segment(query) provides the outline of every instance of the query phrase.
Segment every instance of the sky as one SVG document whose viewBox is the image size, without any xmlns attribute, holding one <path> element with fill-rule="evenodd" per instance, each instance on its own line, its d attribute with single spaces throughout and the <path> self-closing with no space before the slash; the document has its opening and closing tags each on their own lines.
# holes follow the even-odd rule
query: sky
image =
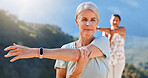
<svg viewBox="0 0 148 78">
<path fill-rule="evenodd" d="M 79 37 L 79 29 L 75 22 L 75 18 L 76 10 L 77 6 L 83 2 L 90 1 L 96 4 L 99 10 L 99 18 L 100 20 L 98 26 L 103 27 L 110 27 L 110 18 L 112 14 L 119 14 L 121 17 L 121 21 L 120 26 L 124 26 L 126 29 L 126 33 L 127 35 L 131 35 L 143 37 L 148 37 L 148 30 L 147 32 L 148 26 L 148 4 L 147 6 L 148 0 L 0 0 L 0 9 L 3 9 L 7 11 L 12 14 L 16 15 L 17 16 L 19 20 L 23 20 L 27 22 L 31 22 L 35 23 L 46 24 L 56 25 L 61 28 L 64 32 L 69 34 L 75 37 Z M 101 32 L 96 31 L 95 36 L 101 35 Z"/>
</svg>

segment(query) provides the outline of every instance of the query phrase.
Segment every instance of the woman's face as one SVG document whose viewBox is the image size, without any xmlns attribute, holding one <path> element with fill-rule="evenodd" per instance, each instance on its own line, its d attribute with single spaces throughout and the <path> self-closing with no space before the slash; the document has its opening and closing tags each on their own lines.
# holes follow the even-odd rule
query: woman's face
<svg viewBox="0 0 148 78">
<path fill-rule="evenodd" d="M 120 17 L 114 16 L 110 19 L 110 23 L 113 28 L 118 28 L 118 26 L 120 22 L 119 18 Z"/>
<path fill-rule="evenodd" d="M 97 25 L 99 22 L 99 21 L 96 16 L 94 12 L 88 9 L 81 11 L 78 16 L 77 19 L 75 19 L 77 26 L 79 26 L 80 32 L 81 37 L 82 35 L 86 37 L 89 37 L 94 35 Z"/>
</svg>

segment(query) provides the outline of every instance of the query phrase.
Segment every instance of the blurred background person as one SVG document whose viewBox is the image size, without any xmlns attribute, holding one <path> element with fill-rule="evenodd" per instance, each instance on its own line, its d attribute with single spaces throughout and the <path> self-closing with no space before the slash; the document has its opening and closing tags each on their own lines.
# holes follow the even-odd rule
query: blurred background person
<svg viewBox="0 0 148 78">
<path fill-rule="evenodd" d="M 102 35 L 107 37 L 108 39 L 109 37 L 111 50 L 110 53 L 111 53 L 110 57 L 109 72 L 108 78 L 121 78 L 123 70 L 124 70 L 125 66 L 125 60 L 124 45 L 125 41 L 126 31 L 124 27 L 119 27 L 120 21 L 121 21 L 121 17 L 117 14 L 114 14 L 112 15 L 110 20 L 111 28 L 102 28 L 98 27 L 97 29 L 98 31 L 102 31 Z"/>
</svg>

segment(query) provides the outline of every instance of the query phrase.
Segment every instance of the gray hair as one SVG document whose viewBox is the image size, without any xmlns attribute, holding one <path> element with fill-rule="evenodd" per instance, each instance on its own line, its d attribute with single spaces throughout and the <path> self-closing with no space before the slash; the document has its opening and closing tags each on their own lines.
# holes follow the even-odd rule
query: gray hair
<svg viewBox="0 0 148 78">
<path fill-rule="evenodd" d="M 97 6 L 93 3 L 91 2 L 83 2 L 85 3 L 81 3 L 77 8 L 76 13 L 76 18 L 75 16 L 76 20 L 80 12 L 84 10 L 89 9 L 93 11 L 97 17 L 98 21 L 99 19 L 99 14 Z"/>
</svg>

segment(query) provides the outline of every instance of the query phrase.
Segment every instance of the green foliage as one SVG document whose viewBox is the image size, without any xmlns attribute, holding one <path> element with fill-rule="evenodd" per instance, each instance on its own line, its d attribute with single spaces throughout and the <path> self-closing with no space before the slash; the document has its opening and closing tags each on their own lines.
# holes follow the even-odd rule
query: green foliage
<svg viewBox="0 0 148 78">
<path fill-rule="evenodd" d="M 73 41 L 77 39 L 71 36 L 63 32 L 62 32 L 60 28 L 54 25 L 44 24 L 39 24 L 26 22 L 18 20 L 16 16 L 12 15 L 5 11 L 0 9 L 0 52 L 0 78 L 55 78 L 55 71 L 54 66 L 55 60 L 46 59 L 40 60 L 37 58 L 35 58 L 27 60 L 25 59 L 13 62 L 14 63 L 10 63 L 9 60 L 12 58 L 6 58 L 2 57 L 7 53 L 2 50 L 6 47 L 9 46 L 14 43 L 31 47 L 35 47 L 54 48 L 60 48 L 62 45 Z"/>
<path fill-rule="evenodd" d="M 146 64 L 148 62 L 147 58 L 148 59 L 148 37 L 127 36 L 126 41 L 125 41 L 125 54 L 126 54 L 126 62 L 128 62 L 128 63 L 132 63 L 133 65 L 137 67 L 144 68 L 144 69 L 148 69 L 147 67 L 148 67 L 148 65 Z M 147 65 L 146 67 L 145 65 Z M 144 64 L 145 63 L 145 65 Z"/>
<path fill-rule="evenodd" d="M 148 77 L 148 73 L 146 74 L 145 75 L 145 70 L 138 69 L 134 66 L 131 64 L 126 63 L 126 66 L 122 75 L 122 78 L 147 78 Z"/>
</svg>

